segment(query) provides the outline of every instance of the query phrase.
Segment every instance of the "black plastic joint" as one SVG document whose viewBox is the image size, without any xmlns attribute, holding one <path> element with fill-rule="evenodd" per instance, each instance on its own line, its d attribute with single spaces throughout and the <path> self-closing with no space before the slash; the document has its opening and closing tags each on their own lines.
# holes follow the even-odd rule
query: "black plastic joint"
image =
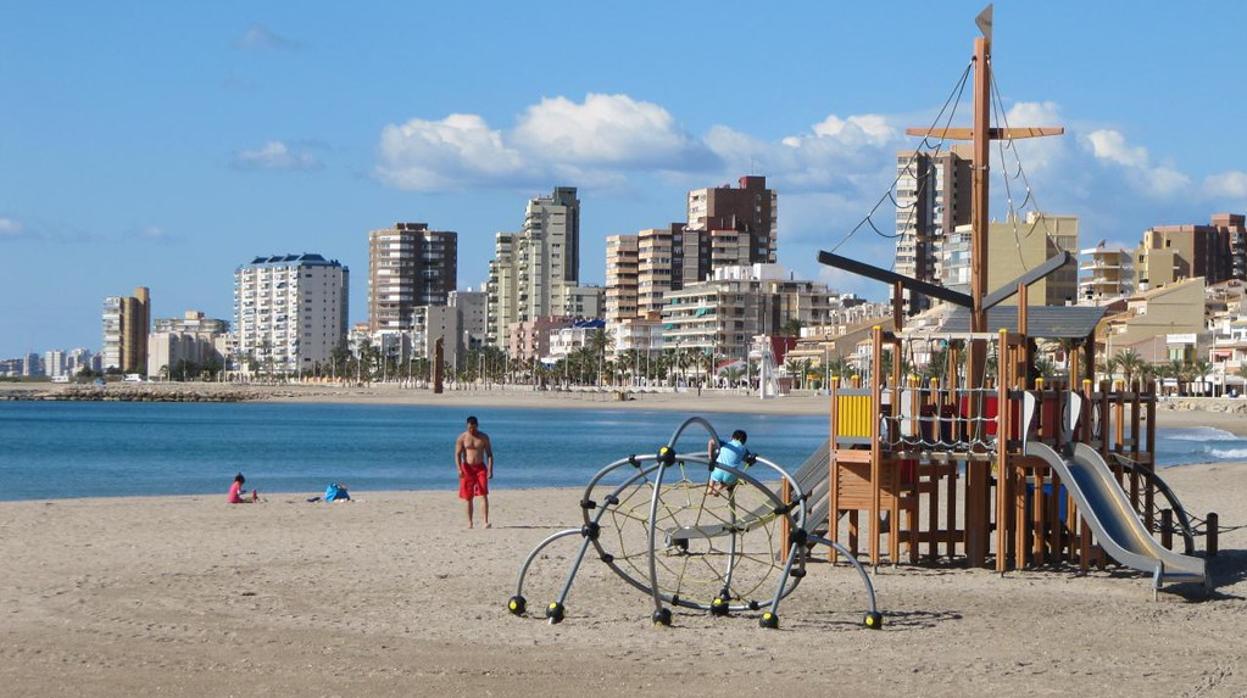
<svg viewBox="0 0 1247 698">
<path fill-rule="evenodd" d="M 604 498 L 604 503 L 607 505 L 617 505 L 620 501 L 618 497 L 612 494 Z"/>
<path fill-rule="evenodd" d="M 806 574 L 806 570 L 798 568 L 790 571 L 790 576 L 798 579 L 803 578 Z"/>
<path fill-rule="evenodd" d="M 596 508 L 597 505 L 595 501 L 588 499 L 583 499 L 579 502 L 582 509 L 589 510 Z"/>
<path fill-rule="evenodd" d="M 749 600 L 748 606 L 751 611 L 756 611 L 761 607 L 759 603 L 754 600 Z"/>
<path fill-rule="evenodd" d="M 600 527 L 598 523 L 594 522 L 590 522 L 582 527 L 581 532 L 582 536 L 594 540 L 598 539 L 600 532 Z"/>
<path fill-rule="evenodd" d="M 681 598 L 677 595 L 672 595 L 671 600 L 672 605 L 678 605 Z"/>
<path fill-rule="evenodd" d="M 614 562 L 614 556 L 608 553 L 603 553 L 600 557 L 603 563 L 610 564 Z"/>
<path fill-rule="evenodd" d="M 635 454 L 630 454 L 627 461 L 629 465 L 639 469 L 641 466 L 640 462 L 637 459 Z"/>
<path fill-rule="evenodd" d="M 672 448 L 665 446 L 659 448 L 657 455 L 657 459 L 659 463 L 669 466 L 673 465 L 676 461 L 677 457 L 676 451 Z"/>
<path fill-rule="evenodd" d="M 808 532 L 804 529 L 800 528 L 796 528 L 790 532 L 790 542 L 800 545 L 804 545 L 808 539 Z"/>
<path fill-rule="evenodd" d="M 752 453 L 747 453 L 743 459 L 745 463 L 751 466 L 756 463 L 757 459 L 756 455 Z"/>
</svg>

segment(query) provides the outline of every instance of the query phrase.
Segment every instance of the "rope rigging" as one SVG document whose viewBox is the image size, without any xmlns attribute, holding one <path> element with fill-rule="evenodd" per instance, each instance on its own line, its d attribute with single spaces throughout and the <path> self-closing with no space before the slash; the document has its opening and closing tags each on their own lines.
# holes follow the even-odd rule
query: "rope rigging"
<svg viewBox="0 0 1247 698">
<path fill-rule="evenodd" d="M 940 138 L 938 143 L 933 147 L 929 141 L 929 135 L 924 135 L 922 141 L 913 152 L 903 168 L 898 168 L 898 172 L 890 185 L 865 216 L 839 241 L 830 249 L 834 253 L 864 227 L 869 226 L 876 234 L 885 239 L 897 239 L 904 233 L 882 233 L 873 222 L 872 218 L 885 201 L 891 200 L 896 205 L 896 200 L 892 193 L 903 176 L 912 172 L 912 167 L 919 153 L 925 149 L 930 150 L 937 155 L 943 147 L 946 139 Z M 944 130 L 949 127 L 958 107 L 973 66 L 972 60 L 966 66 L 958 81 L 940 109 L 928 130 L 928 134 L 935 130 L 947 111 L 949 117 L 944 120 Z M 912 220 L 913 212 L 916 208 L 916 204 L 910 207 L 903 229 L 907 229 Z M 920 181 L 929 175 L 915 175 Z M 952 110 L 948 111 L 951 104 Z"/>
</svg>

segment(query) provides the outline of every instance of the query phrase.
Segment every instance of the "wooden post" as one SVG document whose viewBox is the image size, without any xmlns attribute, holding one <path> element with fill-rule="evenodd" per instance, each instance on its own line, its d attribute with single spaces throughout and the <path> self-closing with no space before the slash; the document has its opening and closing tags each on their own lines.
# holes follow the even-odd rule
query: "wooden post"
<svg viewBox="0 0 1247 698">
<path fill-rule="evenodd" d="M 444 337 L 439 337 L 435 340 L 433 370 L 433 392 L 436 394 L 443 394 L 444 356 Z"/>
<path fill-rule="evenodd" d="M 837 375 L 831 379 L 829 387 L 829 430 L 828 447 L 829 451 L 828 504 L 828 539 L 834 542 L 838 542 L 839 524 L 839 470 L 836 457 L 839 421 L 838 408 L 838 394 L 840 379 Z M 835 564 L 838 560 L 838 552 L 834 546 L 829 546 L 829 561 Z"/>
<path fill-rule="evenodd" d="M 1161 543 L 1164 548 L 1169 549 L 1173 549 L 1173 513 L 1171 509 L 1166 508 L 1161 510 Z"/>
<path fill-rule="evenodd" d="M 932 470 L 932 474 L 928 481 L 930 487 L 927 498 L 928 516 L 928 556 L 933 564 L 938 558 L 938 546 L 937 533 L 939 529 L 939 488 L 943 477 L 937 474 L 938 471 Z M 924 400 L 933 414 L 938 416 L 940 408 L 937 396 L 938 386 L 938 381 L 937 377 L 931 377 L 929 383 L 929 390 Z M 938 440 L 938 432 L 940 424 L 937 418 L 932 424 L 932 441 Z"/>
<path fill-rule="evenodd" d="M 1219 518 L 1217 513 L 1213 512 L 1208 514 L 1205 520 L 1206 532 L 1206 555 L 1210 557 L 1214 557 L 1218 554 Z"/>
<path fill-rule="evenodd" d="M 1009 525 L 1008 509 L 1010 502 L 1012 480 L 1014 474 L 1010 466 L 1007 446 L 1009 433 L 1008 414 L 1009 416 L 1006 368 L 1009 364 L 1007 359 L 1010 352 L 1007 343 L 1007 332 L 1003 329 L 999 329 L 997 339 L 997 370 L 999 379 L 997 389 L 996 482 L 996 571 L 1003 574 L 1008 569 L 1007 550 L 1007 540 Z"/>
<path fill-rule="evenodd" d="M 881 527 L 879 521 L 881 509 L 881 487 L 882 470 L 880 440 L 880 419 L 882 415 L 882 327 L 876 324 L 872 329 L 872 367 L 870 379 L 870 439 L 870 471 L 872 496 L 871 500 L 869 553 L 872 566 L 878 566 L 880 559 Z"/>
<path fill-rule="evenodd" d="M 1155 472 L 1156 400 L 1156 387 L 1154 379 L 1148 382 L 1148 398 L 1146 404 L 1146 445 L 1148 455 L 1146 468 L 1151 472 Z M 1153 488 L 1149 486 L 1145 492 L 1145 521 L 1150 527 L 1154 519 L 1154 495 Z"/>
</svg>

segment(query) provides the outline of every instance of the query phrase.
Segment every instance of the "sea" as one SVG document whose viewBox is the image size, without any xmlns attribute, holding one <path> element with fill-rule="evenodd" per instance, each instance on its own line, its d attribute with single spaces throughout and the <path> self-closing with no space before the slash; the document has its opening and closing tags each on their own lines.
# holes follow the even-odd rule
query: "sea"
<svg viewBox="0 0 1247 698">
<path fill-rule="evenodd" d="M 458 483 L 452 445 L 471 413 L 493 440 L 496 466 L 492 488 L 568 487 L 584 485 L 603 466 L 632 454 L 656 452 L 687 415 L 678 412 L 598 409 L 447 408 L 424 406 L 334 404 L 49 402 L 1 402 L 0 407 L 0 500 L 225 493 L 236 472 L 245 473 L 248 486 L 267 492 L 319 494 L 331 482 L 343 482 L 353 490 L 454 490 Z M 749 448 L 793 470 L 827 437 L 825 416 L 756 415 L 743 412 L 704 415 L 725 439 L 735 428 L 749 432 Z M 1210 427 L 1160 429 L 1156 446 L 1161 467 L 1204 462 L 1247 460 L 1247 439 Z M 705 451 L 706 432 L 691 428 L 678 446 L 679 451 Z"/>
</svg>

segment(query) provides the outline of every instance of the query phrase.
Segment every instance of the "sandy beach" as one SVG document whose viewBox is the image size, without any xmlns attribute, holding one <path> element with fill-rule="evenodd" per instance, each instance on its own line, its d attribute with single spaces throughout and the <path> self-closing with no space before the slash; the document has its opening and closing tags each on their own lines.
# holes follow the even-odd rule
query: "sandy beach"
<svg viewBox="0 0 1247 698">
<path fill-rule="evenodd" d="M 1225 534 L 1211 568 L 1217 588 L 1212 597 L 1166 593 L 1153 602 L 1147 577 L 1123 571 L 1093 572 L 1085 579 L 1066 570 L 995 573 L 957 568 L 881 568 L 874 578 L 887 625 L 877 633 L 860 627 L 863 597 L 852 569 L 818 564 L 782 610 L 782 630 L 761 630 L 755 614 L 720 619 L 681 611 L 671 629 L 652 628 L 646 598 L 591 561 L 568 599 L 568 619 L 559 627 L 505 613 L 522 557 L 544 536 L 579 519 L 574 490 L 500 490 L 493 496 L 495 528 L 466 530 L 454 492 L 363 492 L 353 504 L 310 504 L 300 495 L 272 495 L 260 505 L 230 506 L 219 496 L 0 502 L 0 619 L 0 682 L 6 695 L 582 695 L 965 694 L 1242 695 L 1247 692 L 1247 531 Z M 1219 511 L 1223 524 L 1247 523 L 1247 464 L 1173 468 L 1164 474 L 1192 512 Z M 575 542 L 567 540 L 539 562 L 526 593 L 538 609 L 555 594 Z"/>
</svg>

